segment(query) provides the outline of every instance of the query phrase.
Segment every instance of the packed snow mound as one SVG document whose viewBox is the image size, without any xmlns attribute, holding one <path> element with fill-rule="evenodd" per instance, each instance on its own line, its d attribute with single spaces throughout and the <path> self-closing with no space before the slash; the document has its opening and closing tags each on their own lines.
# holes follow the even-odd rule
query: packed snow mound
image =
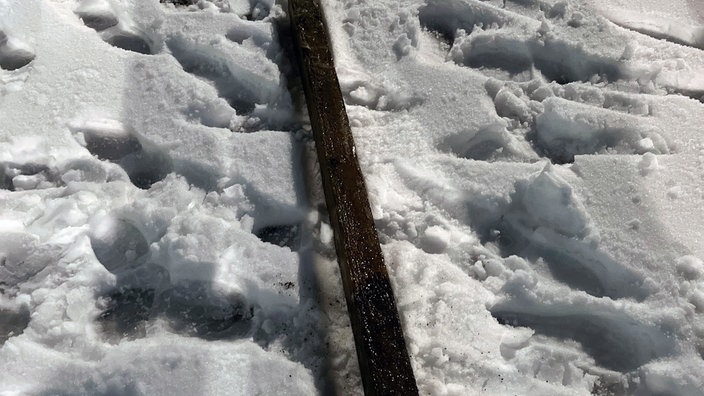
<svg viewBox="0 0 704 396">
<path fill-rule="evenodd" d="M 531 176 L 528 180 L 520 181 L 516 184 L 516 190 L 513 200 L 515 205 L 522 206 L 517 212 L 526 213 L 534 227 L 544 227 L 549 228 L 567 237 L 583 238 L 589 234 L 589 218 L 583 205 L 576 198 L 570 185 L 556 174 L 552 165 L 548 164 L 539 174 Z"/>
</svg>

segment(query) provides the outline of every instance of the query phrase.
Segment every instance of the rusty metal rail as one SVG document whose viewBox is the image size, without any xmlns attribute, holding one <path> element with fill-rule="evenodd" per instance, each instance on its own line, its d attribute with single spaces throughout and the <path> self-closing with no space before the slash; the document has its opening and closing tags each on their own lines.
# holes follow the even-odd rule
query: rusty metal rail
<svg viewBox="0 0 704 396">
<path fill-rule="evenodd" d="M 397 310 L 394 297 L 368 201 L 368 194 L 355 152 L 353 139 L 335 68 L 327 30 L 320 5 L 317 0 L 289 0 L 289 11 L 310 119 L 314 135 L 326 201 L 334 234 L 335 245 L 356 346 L 365 394 L 370 395 L 413 395 L 418 393 Z"/>
</svg>

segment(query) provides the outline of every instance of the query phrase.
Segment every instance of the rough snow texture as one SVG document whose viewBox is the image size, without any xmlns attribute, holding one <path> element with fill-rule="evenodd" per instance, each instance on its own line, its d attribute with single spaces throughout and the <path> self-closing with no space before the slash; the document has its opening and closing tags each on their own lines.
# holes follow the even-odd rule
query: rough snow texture
<svg viewBox="0 0 704 396">
<path fill-rule="evenodd" d="M 530 1 L 429 0 L 394 2 L 326 1 L 342 84 L 350 86 L 347 100 L 377 222 L 393 276 L 421 391 L 431 394 L 701 394 L 704 347 L 704 321 L 701 308 L 701 213 L 701 137 L 704 52 L 700 51 L 701 7 L 686 1 L 672 3 L 619 1 Z M 376 88 L 375 97 L 385 98 L 384 106 L 357 100 L 358 80 Z M 413 98 L 411 107 L 388 105 L 398 98 Z"/>
<path fill-rule="evenodd" d="M 0 394 L 131 394 L 158 395 L 237 394 L 311 394 L 324 388 L 325 323 L 312 288 L 311 236 L 301 237 L 304 226 L 316 228 L 303 184 L 303 155 L 309 145 L 286 85 L 291 66 L 278 37 L 282 10 L 270 2 L 202 2 L 184 8 L 152 1 L 87 0 L 60 2 L 14 0 L 0 2 L 0 238 Z"/>
<path fill-rule="evenodd" d="M 324 0 L 340 81 L 396 295 L 419 387 L 425 395 L 564 395 L 699 395 L 704 387 L 704 236 L 703 191 L 704 59 L 702 40 L 704 9 L 699 1 L 503 0 Z M 172 395 L 360 393 L 360 379 L 340 287 L 298 82 L 292 64 L 284 4 L 270 0 L 160 1 L 152 0 L 0 0 L 0 395 L 101 394 Z"/>
</svg>

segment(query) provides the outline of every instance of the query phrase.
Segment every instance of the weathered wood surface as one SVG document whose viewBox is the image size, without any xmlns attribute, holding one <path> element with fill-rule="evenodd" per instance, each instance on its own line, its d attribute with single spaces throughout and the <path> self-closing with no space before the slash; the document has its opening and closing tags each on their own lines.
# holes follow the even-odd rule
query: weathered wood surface
<svg viewBox="0 0 704 396">
<path fill-rule="evenodd" d="M 321 8 L 317 0 L 289 0 L 289 9 L 310 119 L 314 134 L 326 200 L 334 233 L 335 245 L 357 350 L 365 395 L 413 395 L 418 393 L 393 294 L 370 209 L 367 191 L 355 152 L 353 139 L 336 72 Z"/>
</svg>

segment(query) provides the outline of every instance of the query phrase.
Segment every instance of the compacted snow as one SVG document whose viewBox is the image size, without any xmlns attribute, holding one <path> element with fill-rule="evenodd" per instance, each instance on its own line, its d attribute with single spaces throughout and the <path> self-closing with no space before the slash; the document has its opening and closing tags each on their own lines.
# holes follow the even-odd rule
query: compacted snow
<svg viewBox="0 0 704 396">
<path fill-rule="evenodd" d="M 422 394 L 448 395 L 693 395 L 704 394 L 704 129 L 704 7 L 699 0 L 647 1 L 621 0 L 324 0 L 340 80 L 418 384 Z M 110 394 L 141 395 L 362 393 L 361 384 L 300 84 L 294 64 L 285 0 L 199 0 L 185 6 L 153 0 L 0 0 L 0 395 Z"/>
</svg>

